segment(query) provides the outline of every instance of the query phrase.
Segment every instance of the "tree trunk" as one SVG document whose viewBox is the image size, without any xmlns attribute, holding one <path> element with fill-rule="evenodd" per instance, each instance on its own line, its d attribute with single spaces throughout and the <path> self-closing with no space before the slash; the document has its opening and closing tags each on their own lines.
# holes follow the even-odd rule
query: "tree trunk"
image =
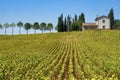
<svg viewBox="0 0 120 80">
<path fill-rule="evenodd" d="M 19 33 L 21 36 L 21 26 L 19 29 Z"/>
<path fill-rule="evenodd" d="M 42 35 L 43 33 L 43 28 L 42 30 Z"/>
<path fill-rule="evenodd" d="M 36 30 L 34 30 L 34 34 L 36 34 Z"/>
<path fill-rule="evenodd" d="M 50 28 L 50 32 L 51 34 L 51 30 Z"/>
<path fill-rule="evenodd" d="M 27 36 L 28 34 L 28 29 L 27 31 Z"/>
<path fill-rule="evenodd" d="M 5 28 L 5 36 L 6 34 L 6 26 Z"/>
<path fill-rule="evenodd" d="M 14 27 L 12 27 L 12 36 L 14 33 Z"/>
<path fill-rule="evenodd" d="M 69 27 L 70 29 L 69 24 L 69 22 L 68 25 L 68 32 L 70 31 Z"/>
</svg>

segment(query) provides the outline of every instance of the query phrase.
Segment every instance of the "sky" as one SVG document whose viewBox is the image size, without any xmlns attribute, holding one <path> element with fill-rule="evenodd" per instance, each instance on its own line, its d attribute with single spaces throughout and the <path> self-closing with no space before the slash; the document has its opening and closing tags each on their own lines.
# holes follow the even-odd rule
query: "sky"
<svg viewBox="0 0 120 80">
<path fill-rule="evenodd" d="M 72 18 L 76 14 L 79 16 L 82 12 L 84 13 L 86 22 L 95 22 L 95 19 L 97 15 L 100 16 L 105 15 L 107 16 L 111 8 L 115 9 L 114 10 L 114 15 L 115 19 L 120 19 L 120 0 L 0 0 L 0 24 L 3 24 L 7 22 L 10 23 L 14 22 L 17 23 L 18 21 L 22 21 L 23 23 L 30 22 L 30 23 L 39 22 L 39 23 L 44 22 L 48 23 L 50 22 L 54 24 L 54 26 L 56 26 L 58 19 L 58 18 L 63 12 L 63 15 L 64 17 L 68 15 L 69 14 Z M 0 34 L 4 34 L 4 30 L 0 30 Z M 9 35 L 12 29 L 7 29 Z M 17 31 L 14 33 L 18 34 Z M 24 29 L 23 32 L 24 33 L 25 33 Z M 32 34 L 32 31 L 31 32 Z"/>
</svg>

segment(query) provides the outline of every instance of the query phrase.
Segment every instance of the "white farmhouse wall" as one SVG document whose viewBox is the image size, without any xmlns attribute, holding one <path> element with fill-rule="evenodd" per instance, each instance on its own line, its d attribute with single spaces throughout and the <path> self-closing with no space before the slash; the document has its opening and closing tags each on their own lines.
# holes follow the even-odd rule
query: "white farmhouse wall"
<svg viewBox="0 0 120 80">
<path fill-rule="evenodd" d="M 103 26 L 105 26 L 105 29 L 110 29 L 110 19 L 108 18 L 104 18 L 97 20 L 96 24 L 97 22 L 98 25 L 98 29 L 103 29 Z M 105 20 L 105 23 L 103 23 L 103 20 Z"/>
<path fill-rule="evenodd" d="M 92 24 L 86 23 L 85 24 L 90 24 L 88 25 L 87 25 L 88 29 L 91 29 L 91 30 L 95 29 L 95 28 L 89 28 L 95 26 L 95 24 L 96 24 L 97 27 L 96 28 L 97 29 L 110 29 L 110 19 L 106 16 L 103 15 L 103 16 L 98 17 L 94 20 L 97 22 L 94 24 L 90 25 Z M 84 25 L 82 26 L 82 30 L 87 30 L 87 28 L 84 27 Z M 104 23 L 103 21 L 104 19 Z"/>
</svg>

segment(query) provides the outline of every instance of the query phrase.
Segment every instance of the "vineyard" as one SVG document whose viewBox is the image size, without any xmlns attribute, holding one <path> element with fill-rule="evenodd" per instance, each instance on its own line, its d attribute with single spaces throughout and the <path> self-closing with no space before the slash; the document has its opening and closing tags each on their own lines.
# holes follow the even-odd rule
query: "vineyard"
<svg viewBox="0 0 120 80">
<path fill-rule="evenodd" d="M 39 34 L 33 35 L 25 35 L 5 36 L 1 35 L 0 38 L 0 80 L 120 80 L 120 32 L 118 31 L 83 31 L 85 32 L 80 32 L 60 33 Z"/>
</svg>

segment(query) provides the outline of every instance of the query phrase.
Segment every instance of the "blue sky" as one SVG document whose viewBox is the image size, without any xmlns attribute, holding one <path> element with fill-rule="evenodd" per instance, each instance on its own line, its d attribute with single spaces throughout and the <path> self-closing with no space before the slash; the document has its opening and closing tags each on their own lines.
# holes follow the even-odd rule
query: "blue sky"
<svg viewBox="0 0 120 80">
<path fill-rule="evenodd" d="M 104 15 L 108 15 L 110 9 L 113 8 L 115 13 L 114 15 L 116 19 L 120 19 L 120 0 L 0 0 L 0 23 L 3 24 L 6 22 L 10 23 L 15 22 L 22 21 L 24 23 L 28 22 L 33 23 L 37 21 L 37 22 L 42 23 L 40 22 L 44 22 L 48 23 L 51 22 L 55 25 L 54 26 L 57 24 L 57 20 L 58 16 L 60 16 L 62 12 L 64 16 L 67 16 L 68 14 L 72 17 L 74 17 L 74 14 L 80 15 L 82 11 L 85 15 L 86 22 L 94 22 L 95 19 L 98 13 L 99 16 Z"/>
</svg>

